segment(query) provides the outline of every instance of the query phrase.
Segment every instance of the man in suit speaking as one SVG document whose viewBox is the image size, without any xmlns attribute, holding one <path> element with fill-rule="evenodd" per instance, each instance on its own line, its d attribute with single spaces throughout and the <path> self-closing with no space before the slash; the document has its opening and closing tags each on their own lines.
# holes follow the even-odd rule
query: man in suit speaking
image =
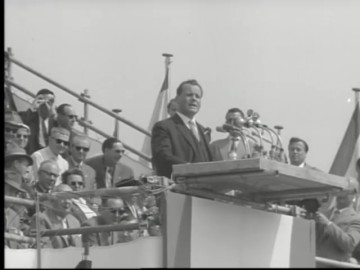
<svg viewBox="0 0 360 270">
<path fill-rule="evenodd" d="M 151 141 L 153 165 L 156 171 L 157 175 L 162 176 L 171 177 L 172 169 L 172 165 L 176 164 L 187 163 L 206 162 L 212 160 L 209 145 L 208 137 L 204 135 L 204 127 L 195 121 L 195 117 L 201 106 L 201 101 L 203 94 L 203 89 L 196 80 L 188 80 L 181 83 L 177 89 L 176 97 L 176 101 L 178 105 L 178 110 L 173 116 L 167 119 L 157 122 L 152 129 L 152 136 Z"/>
</svg>

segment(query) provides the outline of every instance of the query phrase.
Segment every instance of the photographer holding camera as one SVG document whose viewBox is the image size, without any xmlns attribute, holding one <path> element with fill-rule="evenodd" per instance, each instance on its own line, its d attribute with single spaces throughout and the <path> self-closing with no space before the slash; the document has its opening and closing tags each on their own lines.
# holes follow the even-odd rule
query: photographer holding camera
<svg viewBox="0 0 360 270">
<path fill-rule="evenodd" d="M 34 152 L 47 146 L 48 144 L 49 131 L 51 126 L 51 121 L 53 121 L 55 116 L 55 96 L 53 92 L 47 89 L 40 89 L 37 94 L 31 108 L 26 111 L 18 112 L 23 121 L 25 125 L 29 126 L 31 131 L 28 143 L 26 147 L 27 153 L 31 154 Z"/>
</svg>

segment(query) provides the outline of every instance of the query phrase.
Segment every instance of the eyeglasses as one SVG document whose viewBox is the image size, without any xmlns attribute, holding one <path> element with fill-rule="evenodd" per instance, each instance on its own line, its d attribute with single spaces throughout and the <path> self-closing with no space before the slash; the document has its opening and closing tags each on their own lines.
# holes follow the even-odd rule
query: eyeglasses
<svg viewBox="0 0 360 270">
<path fill-rule="evenodd" d="M 124 150 L 115 150 L 116 153 L 120 153 L 122 154 L 126 151 Z"/>
<path fill-rule="evenodd" d="M 77 119 L 77 115 L 63 115 L 69 118 L 70 119 L 75 119 L 76 120 Z"/>
<path fill-rule="evenodd" d="M 90 148 L 78 146 L 74 146 L 77 151 L 79 151 L 84 150 L 82 151 L 87 152 L 91 149 Z"/>
<path fill-rule="evenodd" d="M 82 186 L 85 184 L 83 182 L 73 181 L 69 183 L 71 186 Z"/>
<path fill-rule="evenodd" d="M 14 134 L 18 131 L 16 129 L 8 128 L 9 127 L 5 128 L 5 132 L 8 133 L 12 133 Z"/>
<path fill-rule="evenodd" d="M 59 175 L 54 173 L 43 170 L 38 171 L 41 172 L 45 173 L 48 177 L 53 177 L 58 178 L 59 176 Z"/>
<path fill-rule="evenodd" d="M 16 136 L 19 140 L 21 138 L 28 139 L 29 137 L 29 135 L 25 134 L 16 134 Z"/>
<path fill-rule="evenodd" d="M 56 141 L 57 144 L 61 144 L 62 143 L 66 146 L 68 146 L 69 142 L 59 139 L 53 137 Z"/>
<path fill-rule="evenodd" d="M 121 208 L 110 208 L 109 211 L 111 213 L 115 215 L 115 214 L 120 215 L 124 214 L 126 211 L 125 209 Z"/>
</svg>

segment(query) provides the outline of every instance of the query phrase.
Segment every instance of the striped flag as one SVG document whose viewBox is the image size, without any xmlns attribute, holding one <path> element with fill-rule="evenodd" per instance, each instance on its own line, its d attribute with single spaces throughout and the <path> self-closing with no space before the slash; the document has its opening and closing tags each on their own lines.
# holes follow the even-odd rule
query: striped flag
<svg viewBox="0 0 360 270">
<path fill-rule="evenodd" d="M 169 93 L 168 95 L 169 89 L 169 67 L 167 64 L 166 68 L 166 72 L 164 80 L 158 96 L 155 105 L 150 122 L 148 128 L 149 131 L 151 131 L 155 123 L 168 117 L 167 110 L 168 99 Z M 146 136 L 143 144 L 142 151 L 145 155 L 151 156 L 151 138 L 148 136 Z M 141 159 L 144 164 L 150 166 L 149 162 L 145 161 Z"/>
<path fill-rule="evenodd" d="M 332 165 L 329 173 L 341 176 L 357 178 L 357 173 L 355 168 L 357 159 L 360 157 L 360 106 L 358 101 L 356 107 L 350 121 L 345 134 L 339 148 Z"/>
</svg>

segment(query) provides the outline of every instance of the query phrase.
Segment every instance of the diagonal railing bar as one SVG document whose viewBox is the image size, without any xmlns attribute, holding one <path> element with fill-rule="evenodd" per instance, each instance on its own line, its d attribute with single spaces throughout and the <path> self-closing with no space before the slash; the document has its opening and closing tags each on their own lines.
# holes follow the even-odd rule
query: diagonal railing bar
<svg viewBox="0 0 360 270">
<path fill-rule="evenodd" d="M 84 127 L 85 126 L 89 128 L 91 130 L 102 136 L 107 138 L 112 137 L 112 136 L 104 132 L 88 123 L 87 122 L 80 119 L 78 119 L 78 124 Z M 141 152 L 122 142 L 124 147 L 124 148 L 137 155 L 145 160 L 149 162 L 151 162 L 151 157 Z"/>
<path fill-rule="evenodd" d="M 6 80 L 7 83 L 12 86 L 23 92 L 28 95 L 32 97 L 33 98 L 34 98 L 37 96 L 29 90 L 28 90 L 24 87 L 10 80 Z"/>
<path fill-rule="evenodd" d="M 84 97 L 72 90 L 62 85 L 42 74 L 38 72 L 26 65 L 17 60 L 11 56 L 8 56 L 8 60 L 20 67 L 37 76 L 48 82 L 53 85 L 63 90 L 69 94 L 74 96 L 84 103 L 88 103 L 88 104 L 118 120 L 126 124 L 144 134 L 148 136 L 151 136 L 150 132 L 127 120 L 111 111 Z"/>
<path fill-rule="evenodd" d="M 78 123 L 80 126 L 87 127 L 95 132 L 100 135 L 107 138 L 112 137 L 112 136 L 104 132 L 88 123 L 87 122 L 80 119 L 78 119 Z M 150 162 L 151 161 L 151 157 L 139 151 L 124 143 L 123 144 L 125 149 L 126 149 L 133 153 Z M 27 94 L 32 97 L 35 97 L 35 94 L 28 90 L 24 87 L 10 80 L 8 81 L 10 85 Z"/>
</svg>

